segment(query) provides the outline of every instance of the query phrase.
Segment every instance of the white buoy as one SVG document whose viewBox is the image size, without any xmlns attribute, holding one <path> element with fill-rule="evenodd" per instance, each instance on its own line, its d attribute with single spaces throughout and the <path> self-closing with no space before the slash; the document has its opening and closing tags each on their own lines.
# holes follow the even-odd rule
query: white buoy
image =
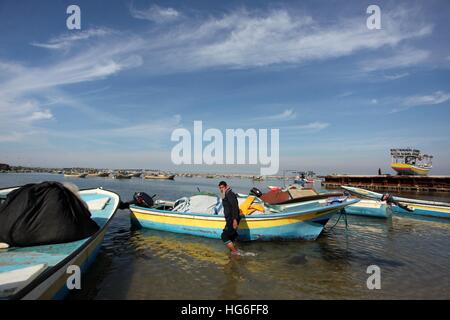
<svg viewBox="0 0 450 320">
<path fill-rule="evenodd" d="M 5 249 L 9 248 L 9 244 L 1 242 L 0 243 L 0 249 Z"/>
</svg>

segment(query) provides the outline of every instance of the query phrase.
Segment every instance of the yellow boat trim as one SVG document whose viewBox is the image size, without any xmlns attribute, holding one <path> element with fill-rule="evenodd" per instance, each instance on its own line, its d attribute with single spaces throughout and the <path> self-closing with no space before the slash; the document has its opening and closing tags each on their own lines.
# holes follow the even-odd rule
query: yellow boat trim
<svg viewBox="0 0 450 320">
<path fill-rule="evenodd" d="M 450 208 L 445 208 L 437 206 L 430 206 L 426 205 L 414 204 L 403 202 L 399 202 L 402 204 L 407 206 L 412 209 L 419 209 L 423 210 L 439 212 L 443 212 L 450 213 Z"/>
<path fill-rule="evenodd" d="M 419 167 L 413 166 L 411 170 L 417 174 L 422 175 L 426 175 L 429 171 L 429 169 L 417 168 Z"/>
</svg>

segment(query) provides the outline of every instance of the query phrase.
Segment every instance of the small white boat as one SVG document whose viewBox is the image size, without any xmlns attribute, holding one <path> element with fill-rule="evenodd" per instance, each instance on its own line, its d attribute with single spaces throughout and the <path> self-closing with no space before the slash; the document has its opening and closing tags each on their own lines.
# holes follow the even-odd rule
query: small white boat
<svg viewBox="0 0 450 320">
<path fill-rule="evenodd" d="M 155 180 L 174 180 L 175 176 L 176 175 L 162 174 L 149 174 L 144 176 L 144 179 Z"/>
<path fill-rule="evenodd" d="M 415 215 L 429 216 L 433 217 L 446 218 L 450 218 L 450 203 L 422 200 L 407 198 L 393 196 L 392 199 L 394 201 L 391 205 L 393 212 L 398 214 Z M 381 200 L 384 194 L 382 194 L 364 189 L 353 187 L 346 186 L 342 186 L 342 188 L 354 195 L 355 195 L 361 198 Z"/>
<path fill-rule="evenodd" d="M 113 176 L 114 179 L 131 179 L 133 175 L 129 174 L 119 173 L 115 174 Z"/>
<path fill-rule="evenodd" d="M 77 178 L 86 178 L 88 174 L 86 173 L 66 173 L 65 172 L 64 177 Z"/>
</svg>

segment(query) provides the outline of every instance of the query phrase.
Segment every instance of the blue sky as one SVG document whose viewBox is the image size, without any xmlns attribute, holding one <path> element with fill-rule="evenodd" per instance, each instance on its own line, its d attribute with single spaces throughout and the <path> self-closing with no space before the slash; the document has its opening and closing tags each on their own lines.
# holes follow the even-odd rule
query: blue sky
<svg viewBox="0 0 450 320">
<path fill-rule="evenodd" d="M 449 1 L 236 1 L 18 1 L 0 0 L 0 155 L 0 163 L 43 166 L 136 167 L 176 170 L 231 171 L 252 171 L 256 168 L 231 166 L 176 167 L 170 162 L 171 132 L 178 127 L 192 128 L 193 120 L 202 120 L 205 128 L 280 128 L 281 169 L 311 169 L 321 173 L 376 173 L 379 167 L 389 173 L 389 148 L 413 146 L 435 156 L 433 174 L 450 174 L 450 39 Z M 66 9 L 72 3 L 81 7 L 81 30 L 68 30 Z M 366 9 L 372 3 L 381 7 L 381 30 L 368 30 Z"/>
</svg>

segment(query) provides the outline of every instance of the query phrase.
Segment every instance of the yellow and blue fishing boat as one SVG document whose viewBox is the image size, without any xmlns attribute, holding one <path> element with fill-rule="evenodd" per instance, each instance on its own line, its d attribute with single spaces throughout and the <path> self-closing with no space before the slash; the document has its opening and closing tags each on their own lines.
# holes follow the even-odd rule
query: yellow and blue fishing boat
<svg viewBox="0 0 450 320">
<path fill-rule="evenodd" d="M 299 204 L 278 206 L 265 204 L 265 212 L 243 215 L 238 228 L 239 240 L 248 241 L 260 240 L 264 241 L 297 239 L 314 240 L 320 235 L 324 227 L 331 217 L 347 206 L 358 202 L 360 200 L 343 198 L 339 203 L 329 203 L 326 199 Z M 130 205 L 132 223 L 139 227 L 212 238 L 219 239 L 225 224 L 224 214 L 214 208 L 207 213 L 189 211 L 185 212 L 174 211 L 177 207 L 177 202 L 158 200 L 152 207 L 148 208 L 135 205 Z M 216 208 L 221 205 L 219 200 Z"/>
<path fill-rule="evenodd" d="M 87 204 L 92 218 L 100 227 L 98 231 L 90 237 L 77 241 L 59 244 L 45 245 L 26 247 L 12 247 L 0 249 L 0 299 L 63 299 L 69 292 L 66 282 L 71 275 L 69 266 L 76 266 L 80 268 L 81 272 L 85 272 L 95 259 L 110 222 L 119 205 L 119 196 L 113 192 L 101 189 L 80 190 L 80 196 Z M 5 199 L 8 193 L 17 188 L 0 189 L 0 199 Z"/>
<path fill-rule="evenodd" d="M 414 215 L 428 216 L 432 217 L 445 218 L 450 218 L 450 203 L 430 201 L 406 198 L 393 196 L 392 199 L 393 203 L 391 204 L 393 213 L 399 214 Z M 346 186 L 342 186 L 342 188 L 354 195 L 364 198 L 369 199 L 375 199 L 380 200 L 385 196 L 379 193 L 359 188 Z"/>
</svg>

